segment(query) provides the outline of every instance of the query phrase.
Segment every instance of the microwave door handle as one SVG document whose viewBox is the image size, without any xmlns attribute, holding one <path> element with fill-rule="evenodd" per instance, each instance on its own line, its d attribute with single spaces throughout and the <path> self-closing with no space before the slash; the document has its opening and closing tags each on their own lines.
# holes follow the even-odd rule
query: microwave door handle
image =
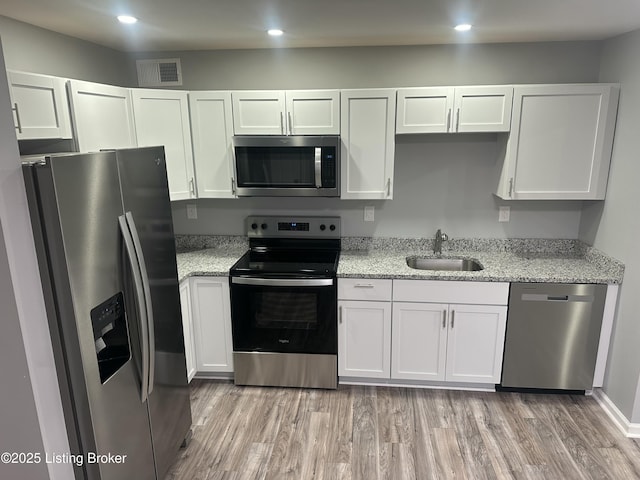
<svg viewBox="0 0 640 480">
<path fill-rule="evenodd" d="M 135 287 L 135 293 L 138 309 L 138 318 L 140 330 L 141 344 L 140 348 L 141 350 L 142 370 L 141 375 L 141 394 L 140 399 L 143 404 L 148 398 L 149 366 L 149 345 L 147 312 L 145 306 L 144 290 L 142 278 L 139 268 L 132 236 L 127 223 L 125 216 L 121 215 L 118 220 L 124 243 L 126 252 L 133 278 L 133 283 Z"/>
<path fill-rule="evenodd" d="M 315 184 L 316 188 L 322 188 L 322 179 L 321 175 L 322 167 L 322 149 L 319 147 L 315 147 Z"/>
</svg>

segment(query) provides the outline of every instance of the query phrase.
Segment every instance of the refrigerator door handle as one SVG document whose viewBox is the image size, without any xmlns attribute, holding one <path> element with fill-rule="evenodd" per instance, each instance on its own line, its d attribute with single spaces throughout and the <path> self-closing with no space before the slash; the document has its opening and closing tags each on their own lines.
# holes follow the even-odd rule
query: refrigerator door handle
<svg viewBox="0 0 640 480">
<path fill-rule="evenodd" d="M 128 226 L 126 218 L 123 215 L 118 218 L 127 256 L 133 276 L 133 281 L 135 288 L 135 295 L 137 300 L 140 325 L 141 347 L 142 370 L 141 379 L 141 402 L 143 403 L 147 400 L 149 387 L 149 343 L 147 314 L 145 306 L 144 292 L 144 288 L 141 275 L 139 268 L 132 236 Z"/>
<path fill-rule="evenodd" d="M 155 360 L 155 343 L 154 320 L 153 309 L 151 300 L 150 283 L 141 243 L 132 213 L 130 211 L 125 213 L 125 217 L 127 221 L 135 249 L 142 281 L 146 311 L 147 330 L 148 338 L 147 340 L 149 348 L 148 355 L 148 362 L 149 366 L 148 373 L 148 394 L 152 393 L 154 386 Z"/>
</svg>

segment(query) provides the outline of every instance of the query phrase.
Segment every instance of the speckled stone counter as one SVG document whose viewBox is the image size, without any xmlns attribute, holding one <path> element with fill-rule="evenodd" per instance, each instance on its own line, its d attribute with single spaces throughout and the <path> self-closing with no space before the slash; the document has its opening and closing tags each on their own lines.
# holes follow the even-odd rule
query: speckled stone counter
<svg viewBox="0 0 640 480">
<path fill-rule="evenodd" d="M 483 266 L 483 270 L 467 272 L 423 270 L 413 269 L 407 266 L 406 258 L 411 256 L 435 257 L 431 239 L 344 239 L 337 277 L 456 280 L 479 281 L 529 282 L 587 283 L 618 284 L 622 282 L 625 265 L 578 241 L 565 240 L 516 239 L 512 240 L 470 239 L 454 240 L 444 243 L 442 256 L 453 258 L 467 258 L 476 260 Z"/>
<path fill-rule="evenodd" d="M 442 256 L 474 259 L 484 266 L 483 270 L 470 272 L 416 270 L 407 266 L 406 258 L 410 256 L 434 257 L 432 239 L 408 239 L 388 238 L 380 239 L 348 237 L 342 240 L 342 250 L 338 270 L 338 277 L 456 280 L 481 281 L 583 283 L 620 284 L 623 278 L 624 264 L 576 240 L 514 239 L 454 239 L 444 243 Z M 244 237 L 178 236 L 178 274 L 180 281 L 189 276 L 226 276 L 231 267 L 249 247 Z"/>
<path fill-rule="evenodd" d="M 248 249 L 248 242 L 245 237 L 230 236 L 182 235 L 176 235 L 178 277 L 180 282 L 190 276 L 227 276 L 230 268 Z"/>
</svg>

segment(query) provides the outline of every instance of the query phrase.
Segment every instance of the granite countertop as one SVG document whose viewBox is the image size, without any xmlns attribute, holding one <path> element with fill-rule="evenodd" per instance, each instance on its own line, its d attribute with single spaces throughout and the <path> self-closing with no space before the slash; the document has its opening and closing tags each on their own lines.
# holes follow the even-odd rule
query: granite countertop
<svg viewBox="0 0 640 480">
<path fill-rule="evenodd" d="M 343 243 L 337 277 L 454 280 L 478 281 L 584 283 L 620 284 L 623 280 L 624 264 L 576 240 L 500 239 L 464 239 L 447 242 L 443 248 L 442 257 L 474 259 L 483 266 L 483 270 L 470 272 L 422 270 L 407 267 L 406 258 L 411 256 L 426 257 L 439 257 L 433 253 L 431 240 L 364 239 L 364 244 L 349 240 Z"/>
<path fill-rule="evenodd" d="M 410 256 L 434 257 L 431 239 L 392 239 L 344 238 L 337 275 L 343 278 L 375 278 L 521 282 L 591 283 L 616 284 L 622 283 L 624 264 L 576 240 L 504 239 L 467 239 L 451 240 L 443 245 L 443 257 L 475 259 L 483 266 L 483 270 L 468 272 L 421 270 L 413 269 L 407 266 L 406 258 Z M 190 276 L 227 276 L 230 268 L 248 248 L 245 238 L 239 237 L 200 237 L 184 236 L 178 238 L 178 276 L 180 281 Z"/>
</svg>

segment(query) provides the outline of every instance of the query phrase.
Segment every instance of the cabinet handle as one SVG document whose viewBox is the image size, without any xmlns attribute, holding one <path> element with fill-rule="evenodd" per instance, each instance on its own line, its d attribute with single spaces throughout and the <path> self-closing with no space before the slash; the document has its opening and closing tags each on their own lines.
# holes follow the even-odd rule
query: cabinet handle
<svg viewBox="0 0 640 480">
<path fill-rule="evenodd" d="M 231 177 L 231 181 L 232 195 L 235 195 L 236 193 L 235 177 Z"/>
<path fill-rule="evenodd" d="M 281 134 L 285 135 L 284 123 L 284 119 L 283 112 L 280 112 L 280 116 L 281 130 Z"/>
<path fill-rule="evenodd" d="M 513 189 L 513 185 L 514 181 L 513 177 L 511 177 L 509 183 L 509 190 L 508 195 L 511 199 L 512 197 Z"/>
<path fill-rule="evenodd" d="M 289 132 L 290 135 L 293 135 L 293 129 L 292 116 L 291 112 L 288 112 L 288 116 Z"/>
<path fill-rule="evenodd" d="M 391 196 L 390 195 L 391 189 L 391 180 L 392 179 L 388 178 L 387 183 L 387 197 Z"/>
<path fill-rule="evenodd" d="M 448 310 L 444 309 L 442 319 L 443 319 L 442 323 L 442 327 L 443 329 L 446 328 L 446 323 L 447 311 Z"/>
<path fill-rule="evenodd" d="M 12 110 L 15 111 L 17 124 L 18 125 L 14 127 L 19 131 L 17 132 L 21 134 L 23 133 L 21 123 L 19 112 L 18 105 L 17 103 L 14 103 L 14 108 L 13 106 Z"/>
<path fill-rule="evenodd" d="M 456 126 L 455 131 L 458 132 L 459 130 L 459 124 L 460 112 L 460 108 L 457 109 L 456 118 Z"/>
<path fill-rule="evenodd" d="M 374 288 L 374 285 L 372 284 L 356 284 L 355 283 L 354 288 Z"/>
<path fill-rule="evenodd" d="M 339 308 L 339 323 L 342 324 L 343 322 L 343 314 L 342 316 L 343 311 L 343 307 L 341 305 Z"/>
<path fill-rule="evenodd" d="M 451 116 L 452 110 L 450 109 L 448 110 L 447 119 L 447 134 L 450 130 L 451 122 Z"/>
<path fill-rule="evenodd" d="M 454 328 L 455 318 L 455 310 L 452 310 L 451 313 L 451 326 L 452 330 Z"/>
<path fill-rule="evenodd" d="M 194 198 L 195 196 L 195 186 L 193 177 L 192 177 L 189 182 L 189 187 L 190 193 Z"/>
</svg>

